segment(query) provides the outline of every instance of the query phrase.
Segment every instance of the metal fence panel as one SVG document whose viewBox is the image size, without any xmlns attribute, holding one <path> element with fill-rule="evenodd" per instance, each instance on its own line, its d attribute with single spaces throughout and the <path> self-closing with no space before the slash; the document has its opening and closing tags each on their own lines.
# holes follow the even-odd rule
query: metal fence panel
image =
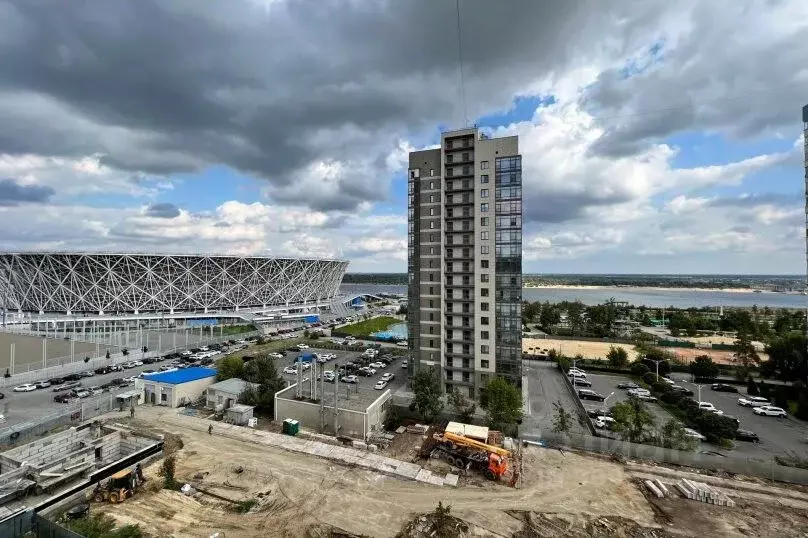
<svg viewBox="0 0 808 538">
<path fill-rule="evenodd" d="M 63 526 L 40 515 L 36 515 L 36 534 L 37 538 L 85 538 L 84 536 L 73 531 Z"/>
</svg>

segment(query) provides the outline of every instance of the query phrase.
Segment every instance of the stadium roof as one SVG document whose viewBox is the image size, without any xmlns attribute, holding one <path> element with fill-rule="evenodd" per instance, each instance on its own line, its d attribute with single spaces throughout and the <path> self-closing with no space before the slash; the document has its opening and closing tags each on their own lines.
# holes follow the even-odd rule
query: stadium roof
<svg viewBox="0 0 808 538">
<path fill-rule="evenodd" d="M 198 251 L 185 253 L 179 252 L 154 252 L 132 251 L 96 251 L 74 250 L 42 250 L 20 251 L 5 250 L 0 252 L 0 255 L 71 255 L 90 256 L 97 255 L 120 256 L 146 256 L 169 257 L 210 257 L 233 258 L 253 258 L 283 260 L 296 260 L 329 261 L 346 262 L 350 260 L 343 258 L 316 257 L 308 256 L 303 257 L 295 256 L 271 255 L 265 254 L 234 254 Z"/>
<path fill-rule="evenodd" d="M 144 376 L 144 380 L 152 381 L 169 384 L 180 384 L 215 376 L 218 370 L 212 368 L 196 367 L 188 367 L 190 368 L 180 369 L 175 371 L 165 372 Z"/>
</svg>

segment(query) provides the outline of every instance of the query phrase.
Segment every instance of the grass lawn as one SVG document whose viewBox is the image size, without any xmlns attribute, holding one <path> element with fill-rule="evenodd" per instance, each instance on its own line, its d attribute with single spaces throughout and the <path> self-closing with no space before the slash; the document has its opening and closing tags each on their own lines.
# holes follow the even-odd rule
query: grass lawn
<svg viewBox="0 0 808 538">
<path fill-rule="evenodd" d="M 373 333 L 386 330 L 390 326 L 397 323 L 401 323 L 401 320 L 388 316 L 381 316 L 335 329 L 336 332 L 347 334 L 354 336 L 368 336 Z"/>
</svg>

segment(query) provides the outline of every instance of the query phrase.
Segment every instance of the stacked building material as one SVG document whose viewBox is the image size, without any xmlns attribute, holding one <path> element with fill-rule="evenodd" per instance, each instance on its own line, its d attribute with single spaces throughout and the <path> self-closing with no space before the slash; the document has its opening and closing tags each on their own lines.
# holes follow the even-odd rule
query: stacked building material
<svg viewBox="0 0 808 538">
<path fill-rule="evenodd" d="M 677 489 L 687 498 L 693 500 L 697 500 L 705 503 L 731 507 L 735 506 L 735 502 L 727 496 L 709 485 L 703 483 L 685 479 L 681 479 L 676 485 Z"/>
</svg>

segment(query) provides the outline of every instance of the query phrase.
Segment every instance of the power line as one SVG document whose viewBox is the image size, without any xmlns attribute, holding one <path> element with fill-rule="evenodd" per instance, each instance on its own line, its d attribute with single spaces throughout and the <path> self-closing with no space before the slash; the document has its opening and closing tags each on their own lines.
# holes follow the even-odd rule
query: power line
<svg viewBox="0 0 808 538">
<path fill-rule="evenodd" d="M 464 76 L 462 50 L 461 23 L 460 16 L 460 0 L 456 0 L 456 10 L 457 32 L 460 80 L 460 89 L 464 120 L 464 126 L 468 128 L 468 119 L 466 99 L 465 93 Z"/>
</svg>

